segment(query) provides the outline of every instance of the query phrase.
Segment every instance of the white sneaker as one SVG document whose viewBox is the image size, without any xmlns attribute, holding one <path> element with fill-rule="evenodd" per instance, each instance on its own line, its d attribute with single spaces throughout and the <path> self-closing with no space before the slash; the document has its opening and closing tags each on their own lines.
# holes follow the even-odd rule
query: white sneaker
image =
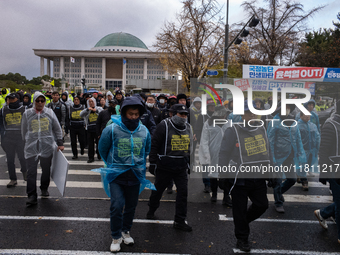
<svg viewBox="0 0 340 255">
<path fill-rule="evenodd" d="M 112 252 L 116 252 L 120 251 L 121 248 L 120 245 L 122 242 L 122 237 L 118 239 L 113 239 L 110 247 L 110 251 Z"/>
<path fill-rule="evenodd" d="M 126 245 L 130 245 L 129 246 L 134 244 L 134 239 L 130 236 L 130 232 L 129 231 L 127 232 L 122 232 L 122 236 L 123 240 Z"/>
<path fill-rule="evenodd" d="M 315 210 L 314 213 L 317 218 L 318 219 L 320 224 L 324 229 L 328 229 L 328 226 L 325 219 L 321 216 L 319 208 L 318 210 Z"/>
</svg>

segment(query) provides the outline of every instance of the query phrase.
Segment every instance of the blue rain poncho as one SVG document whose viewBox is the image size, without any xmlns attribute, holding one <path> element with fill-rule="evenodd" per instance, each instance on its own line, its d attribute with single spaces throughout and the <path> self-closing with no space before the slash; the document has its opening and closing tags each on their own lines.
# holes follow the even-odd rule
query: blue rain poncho
<svg viewBox="0 0 340 255">
<path fill-rule="evenodd" d="M 239 122 L 243 122 L 242 116 L 240 115 L 234 115 L 233 111 L 232 114 L 231 112 L 228 116 L 228 120 L 232 120 L 233 123 Z"/>
<path fill-rule="evenodd" d="M 314 112 L 314 109 L 311 113 L 310 118 L 310 122 L 315 124 L 319 133 L 320 133 L 320 127 L 319 118 L 316 112 Z M 312 98 L 311 100 L 310 100 L 306 103 L 303 104 L 306 109 L 308 105 L 310 103 L 314 103 L 314 107 L 316 103 L 315 102 Z M 300 112 L 296 114 L 295 120 L 299 121 L 300 119 Z"/>
<path fill-rule="evenodd" d="M 308 161 L 309 166 L 310 170 L 315 171 L 319 170 L 318 169 L 318 153 L 320 145 L 320 135 L 315 124 L 311 123 L 310 121 L 306 122 L 304 122 L 301 118 L 298 122 L 298 125 L 300 132 L 302 142 L 306 156 L 307 161 L 311 156 L 311 161 Z"/>
<path fill-rule="evenodd" d="M 301 139 L 300 131 L 298 126 L 284 127 L 286 126 L 281 125 L 281 119 L 278 113 L 272 120 L 280 120 L 278 121 L 273 121 L 269 124 L 267 132 L 271 151 L 272 153 L 274 166 L 281 166 L 286 159 L 288 158 L 293 148 L 294 160 L 295 169 L 299 169 L 299 166 L 307 163 L 305 152 L 303 146 Z M 297 173 L 299 176 L 304 177 L 306 173 Z"/>
<path fill-rule="evenodd" d="M 147 128 L 139 122 L 138 127 L 132 132 L 122 123 L 121 116 L 113 115 L 110 119 L 114 122 L 105 128 L 102 133 L 99 143 L 98 150 L 105 164 L 104 168 L 94 169 L 92 171 L 101 173 L 103 187 L 107 195 L 110 196 L 109 184 L 121 174 L 127 171 L 132 170 L 135 175 L 141 183 L 140 193 L 145 187 L 155 191 L 155 186 L 150 181 L 145 179 L 146 171 L 146 158 L 150 152 L 151 144 L 151 139 L 150 134 Z"/>
</svg>

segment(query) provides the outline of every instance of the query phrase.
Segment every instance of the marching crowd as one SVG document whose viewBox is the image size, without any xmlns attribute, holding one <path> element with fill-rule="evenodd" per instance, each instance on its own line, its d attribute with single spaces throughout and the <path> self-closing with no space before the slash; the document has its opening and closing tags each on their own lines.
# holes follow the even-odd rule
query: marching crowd
<svg viewBox="0 0 340 255">
<path fill-rule="evenodd" d="M 64 138 L 69 135 L 74 161 L 87 150 L 89 165 L 96 159 L 104 161 L 105 166 L 94 171 L 101 173 L 105 191 L 111 199 L 110 214 L 110 222 L 112 241 L 110 248 L 112 252 L 120 251 L 122 241 L 127 245 L 133 245 L 134 241 L 130 234 L 139 194 L 145 188 L 152 190 L 148 204 L 147 219 L 156 219 L 161 197 L 164 191 L 171 193 L 174 183 L 177 190 L 173 228 L 184 231 L 192 232 L 192 227 L 187 224 L 188 175 L 192 169 L 189 160 L 196 157 L 195 152 L 198 147 L 198 157 L 194 161 L 208 169 L 212 165 L 226 166 L 231 165 L 239 169 L 244 166 L 261 166 L 265 164 L 275 166 L 285 166 L 294 170 L 265 178 L 249 177 L 237 171 L 235 175 L 226 177 L 215 172 L 206 171 L 201 174 L 205 193 L 211 193 L 211 202 L 216 203 L 218 188 L 223 190 L 223 204 L 232 208 L 237 242 L 236 247 L 245 252 L 251 251 L 248 239 L 250 231 L 249 223 L 260 217 L 268 209 L 267 187 L 273 188 L 275 209 L 279 213 L 284 213 L 284 193 L 297 182 L 301 182 L 303 190 L 308 191 L 307 171 L 320 172 L 320 183 L 329 183 L 334 203 L 325 208 L 319 209 L 314 212 L 322 227 L 328 229 L 326 219 L 333 218 L 338 224 L 340 220 L 340 178 L 322 172 L 320 167 L 331 168 L 339 163 L 340 102 L 336 104 L 336 111 L 321 127 L 315 109 L 315 101 L 311 100 L 304 104 L 310 115 L 298 111 L 294 105 L 286 105 L 286 114 L 282 113 L 280 104 L 271 116 L 257 116 L 250 111 L 247 99 L 244 103 L 245 115 L 237 115 L 233 113 L 233 99 L 225 100 L 221 106 L 212 99 L 207 100 L 207 114 L 202 114 L 202 101 L 200 97 L 196 97 L 192 100 L 184 94 L 172 95 L 159 94 L 159 96 L 140 94 L 129 95 L 119 90 L 113 94 L 109 91 L 104 95 L 100 93 L 84 94 L 49 92 L 44 94 L 37 92 L 32 95 L 22 92 L 10 93 L 4 87 L 0 101 L 0 119 L 1 145 L 6 154 L 9 177 L 8 189 L 17 186 L 17 176 L 15 170 L 15 153 L 19 160 L 24 181 L 27 181 L 27 206 L 31 207 L 37 204 L 37 165 L 40 160 L 42 170 L 40 191 L 43 198 L 49 196 L 50 170 L 54 150 L 64 150 Z M 269 109 L 271 105 L 270 99 L 266 104 L 260 99 L 256 99 L 251 102 L 257 110 Z M 155 176 L 154 184 L 146 179 L 146 163 L 148 155 L 149 166 L 148 171 Z M 338 241 L 340 244 L 340 227 L 338 227 Z M 216 120 L 229 120 L 226 124 Z M 248 207 L 248 198 L 252 203 Z"/>
</svg>

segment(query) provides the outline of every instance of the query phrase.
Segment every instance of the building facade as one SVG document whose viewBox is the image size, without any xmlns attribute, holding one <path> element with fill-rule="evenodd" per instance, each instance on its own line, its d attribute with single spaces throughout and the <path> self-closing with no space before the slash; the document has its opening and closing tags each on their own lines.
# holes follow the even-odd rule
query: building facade
<svg viewBox="0 0 340 255">
<path fill-rule="evenodd" d="M 162 87 L 162 80 L 173 79 L 177 79 L 177 76 L 169 75 L 165 67 L 160 63 L 158 54 L 149 50 L 145 44 L 138 38 L 130 34 L 121 32 L 119 33 L 113 33 L 106 36 L 99 40 L 97 44 L 90 50 L 63 50 L 41 49 L 34 49 L 34 54 L 40 57 L 40 77 L 46 74 L 54 78 L 63 78 L 72 86 L 77 87 L 81 86 L 81 79 L 85 77 L 87 88 L 93 87 L 107 90 L 116 88 L 125 89 L 126 85 L 140 88 L 144 90 L 160 90 Z M 51 73 L 51 60 L 52 62 L 52 76 Z M 45 73 L 45 61 L 47 64 Z"/>
</svg>

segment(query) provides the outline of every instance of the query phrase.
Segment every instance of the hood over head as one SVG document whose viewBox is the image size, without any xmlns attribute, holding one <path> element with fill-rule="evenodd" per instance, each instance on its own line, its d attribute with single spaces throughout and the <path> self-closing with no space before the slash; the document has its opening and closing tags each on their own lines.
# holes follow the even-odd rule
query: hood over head
<svg viewBox="0 0 340 255">
<path fill-rule="evenodd" d="M 106 97 L 110 95 L 111 96 L 113 97 L 113 95 L 111 91 L 109 91 L 106 93 Z"/>
<path fill-rule="evenodd" d="M 66 91 L 61 94 L 61 99 L 63 95 L 66 95 L 66 102 L 68 99 L 68 92 Z"/>
<path fill-rule="evenodd" d="M 313 103 L 315 108 L 316 103 L 314 99 L 310 99 L 309 101 L 303 104 L 303 105 L 307 110 L 307 107 L 309 103 Z"/>
<path fill-rule="evenodd" d="M 89 103 L 91 99 L 94 103 L 95 107 L 96 110 L 97 108 L 97 103 L 95 98 L 91 97 L 87 100 L 87 108 L 91 107 L 90 106 Z"/>
<path fill-rule="evenodd" d="M 125 117 L 125 112 L 127 108 L 126 107 L 131 105 L 135 105 L 138 106 L 140 112 L 140 116 L 142 116 L 145 112 L 146 111 L 144 106 L 141 101 L 142 100 L 141 98 L 136 96 L 132 96 L 132 97 L 125 98 L 125 99 L 122 104 L 121 109 L 121 115 L 124 115 Z"/>
<path fill-rule="evenodd" d="M 46 101 L 46 99 L 45 95 L 38 91 L 36 91 L 33 96 L 33 107 L 35 110 L 35 102 L 38 97 L 43 97 Z"/>
</svg>

